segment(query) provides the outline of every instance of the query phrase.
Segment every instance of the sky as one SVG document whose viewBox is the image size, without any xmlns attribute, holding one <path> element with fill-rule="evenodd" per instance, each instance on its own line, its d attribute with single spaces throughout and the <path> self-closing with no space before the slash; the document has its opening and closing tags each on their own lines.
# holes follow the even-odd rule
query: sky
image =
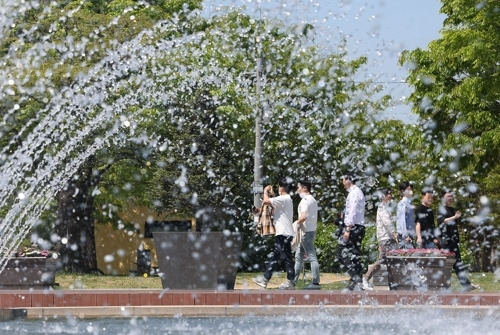
<svg viewBox="0 0 500 335">
<path fill-rule="evenodd" d="M 399 54 L 404 50 L 412 50 L 419 47 L 425 49 L 430 41 L 439 38 L 445 16 L 439 13 L 441 5 L 440 0 L 204 0 L 204 11 L 215 14 L 224 6 L 245 6 L 247 13 L 264 18 L 278 18 L 288 24 L 309 23 L 314 25 L 322 42 L 331 45 L 333 51 L 343 35 L 347 37 L 348 54 L 354 58 L 364 55 L 368 57 L 368 64 L 359 75 L 361 79 L 370 79 L 384 86 L 384 93 L 391 94 L 398 105 L 384 113 L 384 118 L 396 118 L 412 124 L 418 119 L 410 110 L 410 106 L 404 100 L 411 92 L 411 88 L 404 83 L 408 74 L 406 69 L 398 65 Z"/>
</svg>

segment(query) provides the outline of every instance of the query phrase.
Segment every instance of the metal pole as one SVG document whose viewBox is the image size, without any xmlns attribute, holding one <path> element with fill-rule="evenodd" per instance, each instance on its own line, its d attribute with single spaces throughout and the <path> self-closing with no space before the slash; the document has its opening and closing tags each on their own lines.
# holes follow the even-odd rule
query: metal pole
<svg viewBox="0 0 500 335">
<path fill-rule="evenodd" d="M 254 180 L 253 184 L 254 202 L 254 206 L 259 209 L 261 205 L 261 194 L 263 193 L 262 176 L 262 168 L 261 157 L 262 153 L 261 134 L 262 105 L 261 99 L 262 83 L 262 59 L 260 56 L 257 60 L 256 79 L 256 87 L 258 103 L 258 111 L 255 120 L 255 141 L 254 164 Z"/>
</svg>

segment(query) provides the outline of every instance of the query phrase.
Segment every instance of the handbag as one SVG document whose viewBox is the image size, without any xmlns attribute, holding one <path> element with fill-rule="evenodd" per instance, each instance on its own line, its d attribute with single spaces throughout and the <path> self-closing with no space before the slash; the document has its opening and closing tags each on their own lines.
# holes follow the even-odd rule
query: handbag
<svg viewBox="0 0 500 335">
<path fill-rule="evenodd" d="M 271 235 L 275 235 L 276 231 L 273 218 L 274 212 L 274 207 L 267 205 L 262 205 L 260 209 L 259 217 L 256 231 L 258 235 L 263 236 Z"/>
</svg>

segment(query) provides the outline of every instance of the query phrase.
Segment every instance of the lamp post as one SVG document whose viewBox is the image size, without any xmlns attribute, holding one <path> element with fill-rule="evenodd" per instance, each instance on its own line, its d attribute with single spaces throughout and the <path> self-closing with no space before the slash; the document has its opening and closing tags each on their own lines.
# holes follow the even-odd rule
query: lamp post
<svg viewBox="0 0 500 335">
<path fill-rule="evenodd" d="M 262 86 L 262 73 L 263 61 L 262 57 L 257 58 L 256 81 L 256 87 L 258 102 L 259 109 L 256 116 L 255 121 L 255 140 L 254 163 L 254 180 L 252 186 L 253 191 L 254 195 L 254 204 L 255 208 L 260 208 L 261 204 L 261 194 L 263 193 L 262 176 L 262 164 L 261 159 L 262 153 L 261 132 L 262 110 L 261 96 Z M 258 215 L 254 215 L 254 221 L 258 221 Z"/>
<path fill-rule="evenodd" d="M 261 196 L 264 191 L 264 187 L 262 184 L 262 139 L 261 128 L 263 109 L 264 105 L 261 100 L 262 88 L 262 68 L 263 58 L 259 57 L 257 60 L 256 87 L 257 91 L 258 107 L 257 115 L 255 118 L 255 147 L 254 158 L 253 181 L 252 187 L 253 195 L 253 204 L 255 208 L 260 208 L 262 203 Z M 259 219 L 259 215 L 254 215 L 254 221 L 257 225 Z"/>
</svg>

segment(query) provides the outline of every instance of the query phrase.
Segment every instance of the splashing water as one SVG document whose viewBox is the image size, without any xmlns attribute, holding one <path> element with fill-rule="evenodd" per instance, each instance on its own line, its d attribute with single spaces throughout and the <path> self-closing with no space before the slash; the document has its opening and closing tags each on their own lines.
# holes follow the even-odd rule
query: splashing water
<svg viewBox="0 0 500 335">
<path fill-rule="evenodd" d="M 392 309 L 365 311 L 319 311 L 315 313 L 304 313 L 281 316 L 208 317 L 201 318 L 191 317 L 155 318 L 122 318 L 90 320 L 80 320 L 71 318 L 45 321 L 42 326 L 37 322 L 30 320 L 21 320 L 4 322 L 0 323 L 0 331 L 34 334 L 60 334 L 69 329 L 68 334 L 99 334 L 106 333 L 134 335 L 146 332 L 150 334 L 248 334 L 310 334 L 314 333 L 329 334 L 407 334 L 419 332 L 426 334 L 433 334 L 437 333 L 436 329 L 446 328 L 449 334 L 496 334 L 499 324 L 499 319 L 493 314 L 483 315 L 470 311 L 462 311 L 457 314 L 453 312 L 426 307 L 429 310 L 397 309 Z M 423 318 L 429 322 L 422 322 Z"/>
<path fill-rule="evenodd" d="M 220 63 L 221 54 L 216 57 L 207 50 L 214 45 L 232 51 L 223 55 L 227 63 L 235 63 L 241 54 L 249 53 L 247 73 L 253 73 L 259 50 L 258 41 L 265 40 L 278 50 L 296 42 L 296 36 L 289 34 L 280 39 L 273 39 L 271 29 L 253 32 L 239 31 L 241 40 L 256 41 L 255 47 L 246 50 L 237 35 L 230 38 L 224 29 L 186 34 L 200 19 L 199 13 L 193 10 L 186 21 L 175 15 L 172 20 L 158 22 L 152 29 L 144 30 L 134 38 L 106 50 L 104 57 L 86 73 L 77 76 L 72 84 L 57 90 L 51 81 L 55 67 L 39 74 L 40 78 L 35 85 L 30 85 L 27 70 L 42 65 L 47 54 L 54 49 L 62 51 L 62 63 L 78 57 L 86 58 L 88 39 L 96 38 L 93 34 L 77 44 L 71 35 L 57 45 L 48 42 L 56 31 L 50 31 L 19 56 L 16 45 L 12 45 L 2 60 L 3 65 L 0 74 L 3 79 L 0 88 L 3 96 L 16 97 L 18 102 L 9 108 L 4 117 L 4 123 L 19 110 L 19 105 L 34 96 L 43 96 L 43 106 L 1 150 L 0 208 L 7 209 L 0 226 L 1 243 L 0 272 L 6 264 L 6 260 L 16 249 L 23 238 L 57 194 L 83 163 L 87 159 L 104 148 L 125 146 L 131 143 L 164 151 L 170 145 L 166 139 L 140 130 L 139 123 L 150 121 L 140 112 L 162 106 L 173 116 L 177 112 L 175 105 L 179 94 L 193 91 L 197 87 L 208 87 L 221 93 L 212 98 L 222 100 L 227 90 L 236 87 L 244 104 L 254 107 L 264 99 L 275 106 L 291 104 L 301 105 L 301 98 L 290 97 L 289 83 L 278 81 L 270 84 L 274 96 L 257 97 L 253 78 Z M 36 1 L 19 4 L 14 1 L 2 1 L 2 14 L 0 24 L 0 39 L 6 38 L 18 19 L 30 9 L 41 5 Z M 336 82 L 321 79 L 321 90 L 333 90 Z M 316 105 L 309 109 L 316 114 L 329 110 L 326 106 Z M 80 6 L 61 16 L 61 20 L 69 18 L 85 4 L 82 0 Z M 55 7 L 47 6 L 42 17 L 56 11 Z M 310 71 L 304 71 L 298 81 L 309 79 Z M 30 39 L 33 30 L 22 32 L 23 39 Z M 338 118 L 331 126 L 344 124 L 347 119 Z M 255 111 L 240 117 L 253 120 Z M 97 28 L 102 32 L 114 26 L 112 22 L 107 26 Z M 296 57 L 304 52 L 297 43 Z M 177 37 L 163 38 L 161 36 L 172 36 L 172 32 L 179 32 Z M 165 117 L 160 117 L 156 122 L 165 122 Z M 348 83 L 353 80 L 347 77 L 342 79 Z M 352 110 L 346 103 L 343 109 Z M 130 112 L 135 107 L 139 112 Z"/>
<path fill-rule="evenodd" d="M 23 103 L 34 97 L 42 97 L 41 108 L 0 150 L 0 208 L 5 214 L 0 224 L 0 270 L 54 198 L 86 160 L 103 149 L 125 147 L 132 144 L 158 151 L 169 151 L 172 144 L 165 136 L 145 131 L 143 125 L 154 122 L 161 124 L 178 117 L 182 128 L 183 121 L 180 115 L 179 97 L 203 89 L 211 90 L 211 103 L 219 106 L 230 103 L 228 96 L 235 95 L 245 107 L 232 126 L 237 131 L 241 123 L 254 120 L 263 102 L 274 107 L 267 116 L 269 127 L 279 126 L 276 136 L 286 138 L 291 130 L 297 129 L 297 137 L 305 143 L 299 149 L 291 149 L 285 140 L 279 143 L 281 150 L 290 153 L 281 163 L 299 166 L 304 162 L 303 152 L 316 151 L 319 159 L 309 164 L 322 165 L 328 170 L 336 171 L 349 162 L 359 170 L 370 173 L 363 182 L 369 188 L 376 188 L 378 174 L 367 162 L 367 157 L 373 153 L 373 147 L 355 142 L 357 132 L 365 134 L 372 130 L 370 123 L 376 109 L 365 102 L 365 90 L 359 88 L 351 63 L 339 62 L 329 68 L 328 76 L 314 80 L 314 71 L 324 65 L 324 55 L 331 51 L 316 46 L 313 38 L 299 41 L 298 36 L 305 26 L 305 21 L 291 32 L 275 19 L 254 30 L 243 27 L 233 32 L 226 24 L 215 25 L 208 31 L 198 31 L 196 26 L 203 21 L 199 11 L 184 12 L 143 31 L 133 38 L 122 43 L 116 42 L 106 49 L 101 60 L 60 90 L 53 82 L 59 63 L 48 69 L 38 70 L 38 80 L 33 84 L 28 69 L 41 69 L 52 50 L 59 50 L 62 65 L 78 58 L 87 63 L 93 51 L 88 49 L 88 42 L 98 40 L 100 34 L 113 28 L 118 19 L 98 28 L 77 43 L 70 34 L 56 45 L 50 40 L 57 30 L 37 31 L 37 26 L 18 33 L 27 44 L 13 44 L 2 57 L 0 90 L 2 97 L 16 100 L 4 112 L 2 125 L 8 124 L 10 118 L 21 110 Z M 35 1 L 23 2 L 0 0 L 0 41 L 7 39 L 17 20 L 32 8 L 46 6 L 40 18 L 56 15 L 57 6 Z M 272 62 L 268 64 L 264 80 L 267 89 L 258 97 L 255 87 L 256 60 L 261 53 L 264 42 L 273 50 L 291 50 L 290 63 L 282 67 Z M 343 161 L 332 160 L 331 144 L 315 145 L 306 141 L 309 130 L 301 124 L 305 118 L 310 121 L 320 135 L 336 144 L 345 141 L 339 155 Z M 301 57 L 309 57 L 310 66 L 302 68 L 293 82 L 272 79 L 291 69 Z M 299 83 L 312 84 L 310 95 L 325 93 L 325 101 L 311 101 L 297 93 Z M 367 124 L 361 131 L 348 122 L 360 115 L 360 110 L 366 110 Z M 342 114 L 336 114 L 327 102 L 334 100 L 337 89 L 352 100 L 335 102 Z M 86 4 L 82 0 L 78 6 L 59 16 L 61 20 L 68 20 Z M 334 188 L 322 190 L 322 196 L 336 200 L 338 192 Z M 258 12 L 267 19 L 272 4 L 263 2 Z M 201 158 L 208 175 L 214 175 L 209 161 Z M 149 114 L 144 111 L 162 108 L 167 115 Z M 225 143 L 237 154 L 240 150 L 237 143 Z M 291 5 L 279 9 L 289 18 Z M 187 147 L 194 154 L 198 150 L 195 142 Z M 346 56 L 346 46 L 339 42 L 342 57 Z M 315 45 L 319 51 L 315 54 L 306 48 Z M 328 33 L 326 39 L 333 39 L 337 31 Z M 132 19 L 127 9 L 120 16 Z M 302 113 L 286 113 L 292 107 Z M 233 67 L 239 63 L 246 64 L 244 69 Z M 366 9 L 359 8 L 360 17 Z M 322 178 L 336 177 L 332 174 Z M 281 34 L 277 39 L 276 30 Z"/>
</svg>

